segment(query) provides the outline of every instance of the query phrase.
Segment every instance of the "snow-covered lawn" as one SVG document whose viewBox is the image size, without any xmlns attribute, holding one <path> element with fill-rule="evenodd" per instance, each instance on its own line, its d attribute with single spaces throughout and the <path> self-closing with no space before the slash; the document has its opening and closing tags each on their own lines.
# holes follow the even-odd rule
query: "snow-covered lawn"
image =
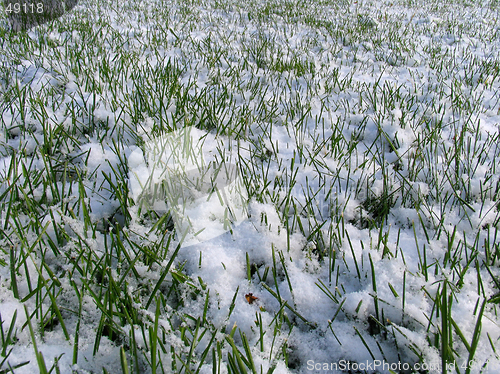
<svg viewBox="0 0 500 374">
<path fill-rule="evenodd" d="M 70 13 L 50 23 L 17 34 L 0 30 L 0 373 L 337 373 L 500 373 L 500 6 L 497 0 L 272 1 L 256 0 L 81 0 Z M 147 170 L 147 146 L 163 135 L 191 126 L 201 138 L 205 161 L 237 166 L 245 198 L 245 218 L 228 227 L 217 198 L 190 208 L 189 218 L 197 228 L 206 220 L 225 223 L 222 236 L 209 225 L 201 242 L 183 246 L 178 224 L 163 210 L 140 204 L 133 192 L 133 171 Z"/>
</svg>

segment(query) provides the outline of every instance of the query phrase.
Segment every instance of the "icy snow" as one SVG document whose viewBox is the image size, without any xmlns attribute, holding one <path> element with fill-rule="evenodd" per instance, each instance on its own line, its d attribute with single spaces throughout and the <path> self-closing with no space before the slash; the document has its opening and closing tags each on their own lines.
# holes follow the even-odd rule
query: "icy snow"
<svg viewBox="0 0 500 374">
<path fill-rule="evenodd" d="M 216 227 L 202 240 L 181 248 L 173 266 L 195 282 L 202 279 L 209 297 L 207 318 L 214 328 L 228 333 L 234 325 L 249 339 L 255 364 L 264 371 L 276 364 L 274 373 L 306 373 L 310 362 L 373 362 L 372 353 L 380 360 L 418 362 L 415 346 L 435 374 L 441 362 L 438 349 L 429 343 L 440 328 L 432 301 L 445 274 L 455 284 L 458 274 L 440 267 L 446 260 L 445 249 L 469 248 L 476 243 L 498 248 L 498 169 L 491 169 L 500 156 L 498 145 L 489 147 L 489 153 L 462 162 L 460 171 L 461 190 L 449 182 L 455 166 L 445 166 L 446 153 L 456 148 L 455 128 L 479 126 L 480 140 L 467 133 L 464 144 L 485 143 L 500 132 L 498 7 L 487 1 L 472 6 L 454 5 L 443 11 L 420 2 L 411 8 L 394 1 L 359 1 L 346 6 L 342 14 L 325 2 L 285 2 L 296 7 L 311 7 L 310 25 L 298 16 L 287 15 L 281 3 L 253 2 L 248 5 L 201 1 L 186 15 L 183 1 L 97 4 L 81 0 L 75 12 L 56 22 L 78 24 L 83 14 L 90 15 L 90 26 L 97 34 L 99 17 L 124 43 L 114 47 L 112 35 L 106 35 L 106 55 L 100 55 L 81 30 L 59 31 L 57 27 L 44 37 L 45 24 L 24 36 L 36 45 L 39 39 L 86 49 L 84 60 L 50 62 L 65 49 L 38 50 L 27 59 L 7 61 L 8 52 L 0 52 L 0 60 L 9 70 L 0 80 L 2 94 L 7 91 L 7 81 L 33 92 L 61 91 L 60 103 L 45 103 L 48 128 L 61 124 L 78 139 L 79 147 L 70 142 L 59 149 L 83 176 L 85 199 L 93 225 L 111 217 L 123 208 L 113 189 L 122 182 L 116 174 L 125 158 L 128 169 L 125 186 L 137 187 L 131 174 L 148 175 L 149 171 L 140 140 L 152 139 L 156 126 L 173 118 L 187 123 L 209 113 L 210 105 L 225 102 L 216 114 L 217 126 L 245 126 L 242 140 L 214 130 L 197 130 L 205 139 L 205 162 L 233 160 L 250 175 L 249 217 L 220 236 Z M 84 296 L 77 366 L 72 363 L 78 301 L 68 280 L 62 279 L 60 300 L 71 341 L 66 341 L 59 325 L 36 340 L 49 368 L 58 356 L 61 373 L 121 372 L 119 344 L 103 337 L 97 355 L 92 352 L 101 313 L 90 296 Z M 46 138 L 33 101 L 23 124 L 16 97 L 7 110 L 2 102 L 0 145 L 0 196 L 15 182 L 40 201 L 44 190 L 30 191 L 21 165 L 13 162 L 15 156 L 39 173 L 48 173 L 38 151 Z M 76 206 L 80 199 L 78 182 L 60 179 L 54 191 L 46 189 L 46 211 L 38 218 L 52 242 L 58 242 L 53 225 L 62 225 L 75 241 L 61 246 L 61 256 L 55 256 L 48 245 L 44 260 L 59 276 L 72 268 L 66 260 L 79 242 L 94 258 L 103 258 L 113 230 L 85 231 L 83 210 L 62 213 L 53 192 L 57 191 L 66 203 Z M 489 276 L 500 277 L 498 261 L 487 270 L 482 264 L 486 255 L 479 251 L 476 262 L 461 256 L 459 269 L 464 269 L 463 283 L 452 306 L 452 316 L 469 342 L 474 332 L 478 305 L 499 291 Z M 14 373 L 32 373 L 38 370 L 24 310 L 35 311 L 34 296 L 22 302 L 14 298 L 9 265 L 0 267 L 0 312 L 5 332 L 17 310 L 17 339 L 7 360 L 11 365 L 31 361 Z M 472 374 L 480 372 L 481 364 L 488 362 L 486 373 L 500 371 L 498 304 L 487 304 Z M 187 67 L 178 81 L 189 101 L 185 108 L 175 98 L 141 97 L 136 86 L 161 85 L 152 74 L 135 83 L 134 75 L 159 73 L 169 59 Z M 187 284 L 180 297 L 184 302 L 178 311 L 163 310 L 159 321 L 168 333 L 165 344 L 181 352 L 188 349 L 179 336 L 178 315 L 203 316 L 205 297 L 192 298 Z M 384 196 L 383 164 L 391 171 L 389 192 L 405 188 L 406 203 L 396 199 L 382 231 L 366 228 L 363 222 L 378 211 L 369 212 L 363 202 Z M 163 248 L 164 238 L 139 216 L 136 205 L 129 204 L 131 221 L 124 231 L 147 247 Z M 50 278 L 39 253 L 34 252 L 17 274 L 21 299 L 30 293 L 27 280 L 37 285 L 39 275 Z M 180 239 L 174 235 L 165 261 L 151 265 L 138 258 L 135 268 L 141 281 L 155 285 Z M 140 56 L 126 73 L 120 66 L 121 90 L 105 79 L 100 68 L 105 60 L 116 68 L 123 54 Z M 368 98 L 374 87 L 398 90 L 400 96 L 416 98 L 411 104 L 402 99 L 393 107 L 375 107 Z M 10 263 L 10 252 L 37 241 L 37 234 L 22 239 L 3 229 L 0 258 Z M 169 8 L 167 37 L 155 46 L 145 44 L 157 30 L 153 16 L 161 5 Z M 452 111 L 452 86 L 468 79 L 457 98 L 478 104 L 469 117 Z M 343 21 L 362 35 L 384 33 L 380 45 L 348 35 L 336 38 L 332 30 Z M 405 27 L 417 29 L 416 50 L 395 51 L 390 29 L 405 41 Z M 496 62 L 497 77 L 469 75 L 468 66 L 475 59 Z M 369 319 L 377 314 L 375 299 L 387 322 L 387 337 L 378 339 L 370 333 Z M 146 310 L 147 296 L 138 294 L 139 280 L 130 279 L 129 292 L 143 301 L 133 306 L 154 321 L 154 303 Z M 206 212 L 217 208 L 210 202 L 196 205 L 189 213 L 196 225 L 211 219 Z M 443 119 L 438 141 L 419 150 L 416 145 Z M 154 113 L 123 113 L 120 106 L 135 107 L 142 100 L 158 110 Z M 356 145 L 349 157 L 335 147 L 336 136 Z M 454 347 L 461 365 L 469 353 L 455 334 Z M 258 43 L 269 41 L 276 47 L 259 61 Z M 282 308 L 293 329 L 285 321 L 273 342 L 273 331 Z M 1 201 L 0 225 L 6 229 L 8 198 Z M 259 350 L 258 314 L 265 328 L 264 350 Z M 435 50 L 447 50 L 454 60 L 434 61 Z M 193 360 L 199 360 L 210 337 L 204 336 Z M 214 62 L 203 57 L 221 47 L 222 58 Z M 427 157 L 431 166 L 409 172 L 411 167 Z M 282 357 L 273 361 L 282 345 L 289 354 L 288 367 Z M 339 305 L 318 286 L 322 283 L 343 305 L 337 316 Z M 251 17 L 266 8 L 268 24 Z M 247 279 L 247 258 L 259 271 Z M 312 62 L 314 74 L 292 64 Z M 305 118 L 290 113 L 298 108 L 308 108 Z M 123 239 L 129 256 L 137 255 L 136 249 Z M 259 298 L 250 305 L 243 296 L 249 292 Z M 12 39 L 2 43 L 14 53 L 17 47 Z M 378 245 L 379 234 L 386 235 L 388 248 Z M 329 269 L 329 250 L 336 258 L 335 268 Z M 150 343 L 137 333 L 139 349 Z M 212 373 L 211 364 L 205 363 L 199 373 Z M 437 193 L 451 197 L 445 203 L 436 201 Z M 19 223 L 27 225 L 31 217 L 20 214 Z M 169 368 L 171 359 L 168 347 L 163 364 Z M 428 275 L 424 275 L 422 256 L 427 256 Z M 377 291 L 373 288 L 371 262 L 375 271 Z M 123 325 L 125 335 L 138 326 Z M 329 247 L 320 248 L 319 232 Z M 136 132 L 128 132 L 136 114 Z M 238 289 L 232 315 L 226 317 Z M 235 335 L 236 344 L 243 351 L 239 333 Z M 412 201 L 422 201 L 420 208 L 410 207 Z M 280 72 L 276 60 L 289 67 Z M 443 232 L 438 236 L 433 228 L 440 224 Z M 89 126 L 97 126 L 95 133 L 85 133 Z M 267 280 L 258 280 L 268 266 Z M 77 121 L 71 122 L 70 111 L 75 110 Z M 93 93 L 92 84 L 105 88 Z M 224 334 L 218 330 L 217 340 L 224 341 Z M 285 208 L 288 197 L 296 204 Z M 271 269 L 276 261 L 276 281 Z M 314 154 L 317 143 L 326 143 Z M 203 105 L 191 104 L 199 97 Z M 46 296 L 44 310 L 51 306 Z M 431 317 L 436 324 L 427 329 Z M 175 326 L 165 317 L 169 312 Z"/>
</svg>

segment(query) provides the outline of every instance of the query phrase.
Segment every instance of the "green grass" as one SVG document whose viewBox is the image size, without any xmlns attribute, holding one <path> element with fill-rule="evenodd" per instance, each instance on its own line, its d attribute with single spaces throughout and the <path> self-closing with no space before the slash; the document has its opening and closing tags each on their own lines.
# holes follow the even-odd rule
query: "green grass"
<svg viewBox="0 0 500 374">
<path fill-rule="evenodd" d="M 28 333 L 40 372 L 58 372 L 58 357 L 51 367 L 37 345 L 56 332 L 73 349 L 72 364 L 78 364 L 82 329 L 92 322 L 92 350 L 95 356 L 108 341 L 119 350 L 115 359 L 123 373 L 200 373 L 207 364 L 214 373 L 271 373 L 280 363 L 298 371 L 301 352 L 288 341 L 299 330 L 342 343 L 342 336 L 332 327 L 342 319 L 354 326 L 352 332 L 374 360 L 394 350 L 403 361 L 426 362 L 429 348 L 439 353 L 443 370 L 454 364 L 460 373 L 478 372 L 462 365 L 466 362 L 482 368 L 488 361 L 478 354 L 479 347 L 498 363 L 498 333 L 481 329 L 485 321 L 498 330 L 500 251 L 498 232 L 500 213 L 498 170 L 500 131 L 498 123 L 484 132 L 485 119 L 500 115 L 500 58 L 498 54 L 498 3 L 491 0 L 477 18 L 458 17 L 471 3 L 464 1 L 396 1 L 382 5 L 370 2 L 286 1 L 280 2 L 188 1 L 146 3 L 82 0 L 71 14 L 26 33 L 2 33 L 0 56 L 0 152 L 4 166 L 0 176 L 0 265 L 9 278 L 1 287 L 26 308 L 26 325 L 1 319 L 0 373 L 8 373 L 28 363 L 9 360 L 19 334 Z M 263 215 L 250 218 L 254 226 L 265 233 L 278 231 L 286 240 L 269 246 L 269 264 L 247 250 L 244 281 L 278 306 L 257 308 L 251 334 L 233 325 L 235 306 L 243 300 L 244 290 L 231 290 L 232 300 L 222 322 L 211 319 L 222 297 L 192 269 L 204 266 L 202 252 L 195 254 L 195 266 L 179 254 L 181 249 L 167 218 L 151 210 L 140 211 L 129 196 L 127 148 L 142 147 L 150 138 L 187 125 L 194 126 L 236 143 L 240 171 L 252 203 L 273 205 L 280 222 Z M 312 277 L 332 310 L 322 321 L 312 320 L 297 302 L 292 270 L 297 262 L 293 249 L 299 236 L 304 241 L 305 272 Z M 455 315 L 465 296 L 476 304 L 466 310 L 475 329 L 467 331 Z M 100 167 L 92 163 L 88 144 L 102 144 L 103 159 Z M 405 268 L 401 275 L 387 281 L 384 267 L 393 262 Z M 95 219 L 96 201 L 113 207 L 104 218 Z M 366 289 L 370 296 L 349 307 L 350 294 Z M 418 296 L 429 306 L 420 315 L 408 303 Z M 406 262 L 410 248 L 419 256 L 414 268 Z M 414 330 L 424 336 L 427 348 L 412 340 Z M 87 318 L 96 309 L 97 321 Z"/>
</svg>

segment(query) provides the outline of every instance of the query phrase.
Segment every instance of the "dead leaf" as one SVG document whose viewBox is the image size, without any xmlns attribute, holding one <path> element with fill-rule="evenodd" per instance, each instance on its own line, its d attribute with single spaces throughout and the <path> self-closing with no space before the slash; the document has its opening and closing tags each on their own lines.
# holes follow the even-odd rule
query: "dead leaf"
<svg viewBox="0 0 500 374">
<path fill-rule="evenodd" d="M 257 297 L 253 296 L 253 294 L 251 293 L 249 293 L 245 295 L 245 297 L 248 303 L 251 304 L 256 300 L 258 299 Z"/>
</svg>

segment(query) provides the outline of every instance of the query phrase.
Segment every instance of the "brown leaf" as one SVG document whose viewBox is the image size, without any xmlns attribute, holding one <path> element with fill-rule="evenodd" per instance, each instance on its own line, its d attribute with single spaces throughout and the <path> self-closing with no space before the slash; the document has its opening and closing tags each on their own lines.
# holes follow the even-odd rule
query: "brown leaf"
<svg viewBox="0 0 500 374">
<path fill-rule="evenodd" d="M 253 294 L 251 293 L 249 293 L 245 295 L 245 297 L 248 303 L 251 304 L 256 300 L 258 299 L 257 297 L 253 296 Z"/>
</svg>

